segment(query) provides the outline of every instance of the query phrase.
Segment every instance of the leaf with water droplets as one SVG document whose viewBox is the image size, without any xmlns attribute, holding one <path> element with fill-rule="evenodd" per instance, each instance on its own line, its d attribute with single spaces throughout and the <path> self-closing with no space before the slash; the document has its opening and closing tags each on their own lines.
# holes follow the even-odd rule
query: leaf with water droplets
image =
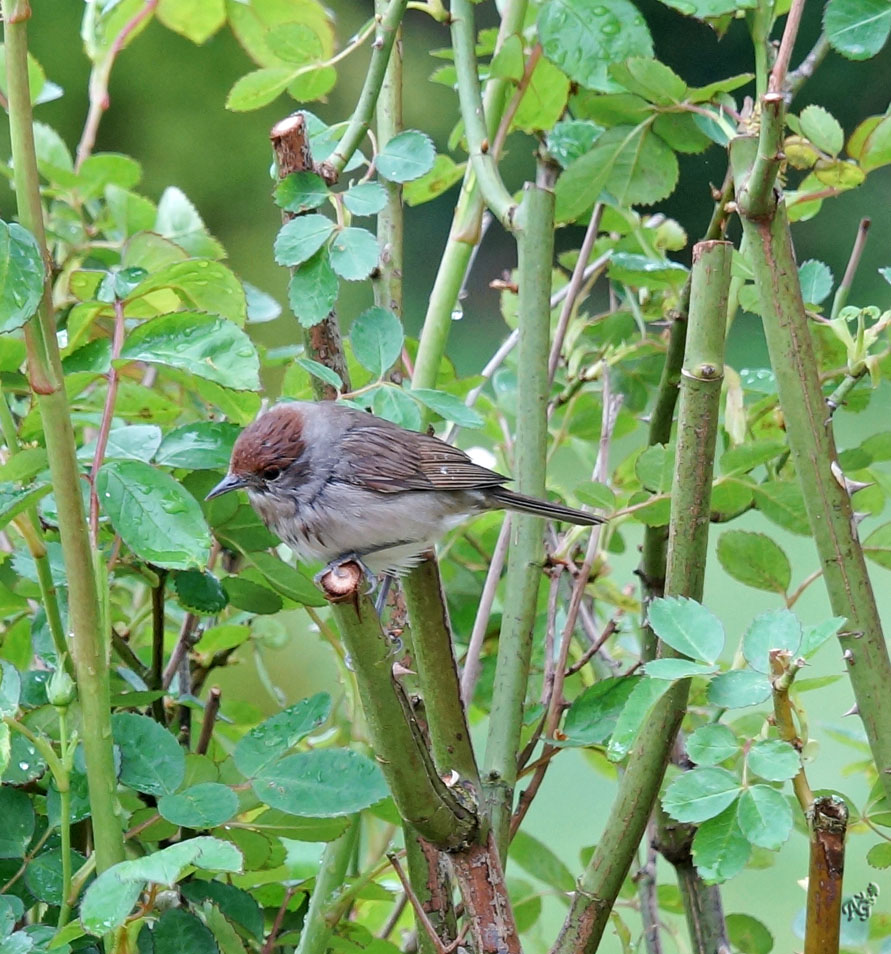
<svg viewBox="0 0 891 954">
<path fill-rule="evenodd" d="M 0 222 L 0 332 L 8 332 L 20 327 L 35 311 L 43 293 L 44 279 L 44 267 L 41 255 L 33 236 L 20 225 Z"/>
<path fill-rule="evenodd" d="M 276 761 L 303 738 L 324 722 L 330 713 L 331 699 L 327 693 L 319 693 L 285 709 L 256 726 L 240 739 L 233 754 L 236 767 L 248 778 L 254 777 Z"/>
</svg>

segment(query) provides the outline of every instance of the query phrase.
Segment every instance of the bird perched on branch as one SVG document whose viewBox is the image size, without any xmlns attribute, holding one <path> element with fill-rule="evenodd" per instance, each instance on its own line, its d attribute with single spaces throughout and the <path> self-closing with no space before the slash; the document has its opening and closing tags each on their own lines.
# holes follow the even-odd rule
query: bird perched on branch
<svg viewBox="0 0 891 954">
<path fill-rule="evenodd" d="M 397 573 L 413 565 L 444 533 L 470 515 L 502 508 L 580 525 L 602 523 L 601 517 L 505 489 L 506 477 L 473 462 L 467 454 L 433 436 L 408 430 L 364 411 L 331 402 L 290 402 L 278 404 L 256 418 L 236 439 L 227 476 L 207 495 L 208 499 L 242 488 L 264 523 L 301 557 L 326 561 L 329 570 L 349 561 L 357 562 L 372 574 Z"/>
</svg>

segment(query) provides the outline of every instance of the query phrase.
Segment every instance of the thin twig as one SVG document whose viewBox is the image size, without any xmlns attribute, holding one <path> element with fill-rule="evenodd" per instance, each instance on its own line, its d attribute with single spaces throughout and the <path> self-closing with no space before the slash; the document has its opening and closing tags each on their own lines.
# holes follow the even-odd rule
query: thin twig
<svg viewBox="0 0 891 954">
<path fill-rule="evenodd" d="M 825 34 L 821 34 L 811 50 L 796 69 L 788 74 L 785 84 L 787 95 L 790 99 L 799 91 L 801 87 L 814 73 L 829 51 L 830 45 Z"/>
<path fill-rule="evenodd" d="M 276 946 L 276 939 L 281 929 L 288 906 L 296 890 L 296 886 L 287 886 L 283 900 L 278 910 L 270 932 L 261 950 L 261 954 L 270 954 Z"/>
<path fill-rule="evenodd" d="M 604 628 L 598 640 L 594 641 L 578 660 L 578 661 L 567 668 L 565 672 L 565 679 L 580 671 L 601 648 L 606 642 L 617 630 L 619 620 L 622 614 L 621 613 L 609 620 Z"/>
<path fill-rule="evenodd" d="M 843 278 L 835 294 L 830 316 L 832 320 L 837 318 L 840 311 L 845 305 L 864 251 L 871 223 L 870 218 L 864 218 L 859 222 L 857 233 Z"/>
<path fill-rule="evenodd" d="M 211 686 L 208 699 L 205 707 L 201 730 L 195 752 L 201 756 L 206 753 L 212 737 L 215 721 L 220 709 L 222 692 L 218 686 Z"/>
<path fill-rule="evenodd" d="M 389 938 L 396 926 L 409 899 L 407 893 L 404 891 L 397 901 L 386 921 L 376 936 L 380 939 L 385 940 Z"/>
<path fill-rule="evenodd" d="M 768 91 L 772 93 L 783 93 L 786 81 L 786 76 L 791 58 L 792 51 L 797 37 L 805 0 L 792 0 L 787 17 L 781 42 L 777 57 L 770 75 Z"/>
<path fill-rule="evenodd" d="M 451 954 L 460 942 L 460 938 L 448 946 L 443 944 L 422 905 L 416 895 L 395 853 L 388 852 L 387 857 L 402 884 L 405 893 L 413 908 L 417 921 L 426 933 L 438 954 Z"/>
<path fill-rule="evenodd" d="M 500 158 L 504 143 L 510 130 L 511 124 L 529 85 L 534 71 L 543 53 L 540 42 L 536 44 L 531 51 L 528 59 L 525 64 L 523 74 L 499 124 L 493 143 L 493 152 L 496 160 Z"/>
</svg>

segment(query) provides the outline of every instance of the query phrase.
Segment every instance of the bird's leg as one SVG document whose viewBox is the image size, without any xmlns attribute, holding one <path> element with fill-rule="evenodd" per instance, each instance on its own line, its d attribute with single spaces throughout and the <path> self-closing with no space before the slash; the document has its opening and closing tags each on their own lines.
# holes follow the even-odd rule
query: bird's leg
<svg viewBox="0 0 891 954">
<path fill-rule="evenodd" d="M 375 610 L 380 618 L 384 609 L 389 591 L 394 578 L 390 573 L 384 573 L 381 578 L 379 590 L 375 599 Z"/>
<path fill-rule="evenodd" d="M 322 581 L 329 573 L 337 576 L 341 575 L 343 567 L 347 564 L 352 563 L 359 567 L 369 585 L 368 593 L 372 592 L 378 583 L 377 577 L 372 573 L 359 555 L 353 551 L 337 557 L 328 563 L 326 567 L 314 576 L 314 582 L 318 585 L 322 586 Z"/>
</svg>

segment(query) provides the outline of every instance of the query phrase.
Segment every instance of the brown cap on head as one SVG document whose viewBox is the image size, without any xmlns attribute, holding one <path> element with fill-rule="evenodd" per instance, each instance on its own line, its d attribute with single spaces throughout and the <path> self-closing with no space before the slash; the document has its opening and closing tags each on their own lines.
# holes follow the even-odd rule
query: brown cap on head
<svg viewBox="0 0 891 954">
<path fill-rule="evenodd" d="M 239 436 L 234 445 L 230 465 L 230 473 L 238 475 L 262 473 L 266 469 L 273 466 L 284 469 L 301 456 L 305 447 L 303 439 L 303 417 L 298 407 L 285 404 L 273 407 L 253 421 Z"/>
</svg>

